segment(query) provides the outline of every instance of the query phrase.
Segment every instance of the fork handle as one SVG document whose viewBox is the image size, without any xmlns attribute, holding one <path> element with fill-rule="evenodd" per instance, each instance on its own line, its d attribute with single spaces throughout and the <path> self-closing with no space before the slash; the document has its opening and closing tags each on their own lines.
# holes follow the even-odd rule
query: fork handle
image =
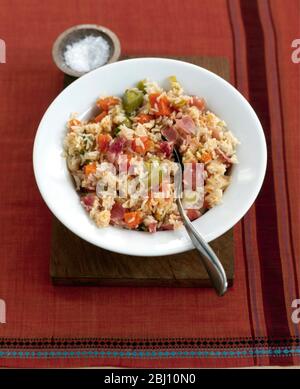
<svg viewBox="0 0 300 389">
<path fill-rule="evenodd" d="M 222 296 L 226 293 L 228 285 L 226 274 L 222 265 L 216 254 L 210 246 L 204 239 L 201 235 L 195 228 L 192 223 L 187 216 L 181 201 L 178 197 L 177 202 L 178 208 L 184 222 L 185 226 L 190 238 L 198 252 L 201 254 L 201 260 L 204 265 L 212 283 L 218 295 Z"/>
</svg>

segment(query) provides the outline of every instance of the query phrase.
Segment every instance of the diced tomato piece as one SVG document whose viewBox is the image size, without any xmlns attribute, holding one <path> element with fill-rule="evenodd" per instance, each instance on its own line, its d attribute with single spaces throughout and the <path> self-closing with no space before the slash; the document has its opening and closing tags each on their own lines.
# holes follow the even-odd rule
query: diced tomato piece
<svg viewBox="0 0 300 389">
<path fill-rule="evenodd" d="M 205 106 L 205 100 L 203 98 L 195 97 L 196 96 L 192 97 L 191 105 L 194 106 L 195 106 L 200 110 L 204 110 Z"/>
<path fill-rule="evenodd" d="M 156 103 L 157 105 L 157 99 L 160 95 L 160 93 L 153 93 L 149 95 L 149 100 L 151 108 L 154 108 L 155 106 Z"/>
<path fill-rule="evenodd" d="M 146 137 L 145 138 L 147 139 L 143 140 L 143 141 L 145 148 L 145 152 L 147 152 L 153 150 L 154 146 L 154 142 L 150 139 Z"/>
<path fill-rule="evenodd" d="M 211 153 L 207 152 L 203 154 L 202 153 L 201 160 L 203 163 L 206 163 L 212 160 L 212 156 Z"/>
<path fill-rule="evenodd" d="M 107 98 L 102 98 L 97 101 L 96 105 L 101 109 L 104 111 L 108 111 L 110 107 L 115 105 L 119 104 L 119 99 L 118 99 L 114 97 L 105 97 Z"/>
<path fill-rule="evenodd" d="M 162 97 L 158 102 L 158 106 L 160 115 L 165 116 L 169 116 L 172 112 L 170 108 L 168 99 L 166 97 Z"/>
<path fill-rule="evenodd" d="M 91 162 L 93 163 L 90 163 L 84 166 L 84 174 L 87 175 L 92 174 L 90 173 L 95 173 L 96 171 L 96 162 Z"/>
<path fill-rule="evenodd" d="M 132 145 L 132 150 L 137 153 L 139 154 L 143 154 L 145 153 L 145 149 L 144 144 L 142 141 L 140 144 L 140 139 L 139 137 L 137 141 L 137 139 L 133 140 Z"/>
<path fill-rule="evenodd" d="M 132 145 L 132 150 L 137 153 L 140 154 L 144 154 L 149 151 L 153 149 L 154 145 L 153 141 L 146 136 L 142 136 L 133 140 Z"/>
<path fill-rule="evenodd" d="M 152 120 L 153 118 L 153 116 L 151 115 L 145 114 L 141 114 L 137 116 L 137 122 L 143 124 L 148 122 Z"/>
<path fill-rule="evenodd" d="M 149 101 L 152 109 L 157 107 L 158 111 L 154 111 L 153 114 L 156 116 L 168 116 L 172 113 L 168 99 L 166 96 L 163 96 L 158 99 L 158 97 L 161 95 L 158 93 L 154 93 L 149 95 Z"/>
<path fill-rule="evenodd" d="M 107 116 L 108 112 L 106 111 L 101 112 L 98 116 L 97 115 L 94 119 L 94 123 L 98 123 L 101 122 L 102 119 L 106 116 Z"/>
<path fill-rule="evenodd" d="M 137 228 L 140 223 L 141 223 L 142 219 L 142 213 L 139 211 L 136 211 L 132 212 L 126 212 L 124 215 L 124 219 L 126 223 L 127 227 L 131 228 L 132 229 Z"/>
<path fill-rule="evenodd" d="M 104 152 L 108 150 L 110 142 L 112 139 L 112 137 L 108 134 L 99 134 L 98 137 L 98 148 L 100 152 Z"/>
</svg>

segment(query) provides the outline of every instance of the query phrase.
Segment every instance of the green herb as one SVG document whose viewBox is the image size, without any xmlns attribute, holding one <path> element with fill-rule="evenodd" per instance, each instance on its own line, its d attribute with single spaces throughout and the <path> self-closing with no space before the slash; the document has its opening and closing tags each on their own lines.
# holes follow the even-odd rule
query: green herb
<svg viewBox="0 0 300 389">
<path fill-rule="evenodd" d="M 113 134 L 115 138 L 120 132 L 122 130 L 118 127 L 117 126 L 114 130 L 114 133 Z"/>
</svg>

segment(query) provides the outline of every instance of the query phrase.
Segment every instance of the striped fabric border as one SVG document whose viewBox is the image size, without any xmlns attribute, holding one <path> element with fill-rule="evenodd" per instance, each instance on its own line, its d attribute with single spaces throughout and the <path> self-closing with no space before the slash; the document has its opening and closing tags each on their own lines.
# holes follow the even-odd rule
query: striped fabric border
<svg viewBox="0 0 300 389">
<path fill-rule="evenodd" d="M 296 337 L 284 338 L 272 338 L 262 337 L 252 338 L 248 337 L 242 338 L 156 338 L 92 338 L 2 338 L 0 340 L 0 350 L 10 348 L 10 349 L 50 348 L 56 349 L 61 348 L 114 348 L 126 348 L 143 349 L 170 348 L 174 349 L 185 348 L 237 348 L 280 347 L 300 347 L 300 338 Z"/>
<path fill-rule="evenodd" d="M 282 338 L 272 339 L 262 338 L 220 338 L 208 339 L 180 338 L 127 339 L 115 338 L 5 338 L 0 338 L 0 359 L 71 359 L 86 358 L 99 359 L 103 358 L 140 359 L 149 359 L 188 358 L 192 359 L 223 358 L 255 358 L 263 361 L 266 357 L 282 362 L 281 358 L 288 361 L 291 356 L 300 356 L 300 338 L 292 337 L 288 339 Z"/>
<path fill-rule="evenodd" d="M 291 199 L 288 186 L 288 173 L 286 162 L 285 127 L 281 86 L 279 75 L 279 61 L 277 33 L 270 0 L 227 0 L 228 15 L 231 27 L 234 56 L 234 75 L 236 87 L 247 97 L 259 116 L 265 132 L 268 146 L 268 166 L 266 178 L 261 192 L 255 204 L 236 228 L 247 284 L 247 299 L 245 303 L 249 308 L 250 338 L 165 338 L 147 339 L 81 338 L 0 338 L 0 359 L 74 359 L 79 358 L 100 359 L 107 358 L 130 359 L 210 359 L 249 358 L 254 365 L 294 365 L 300 356 L 299 327 L 293 325 L 288 317 L 290 304 L 293 298 L 299 298 L 299 284 L 291 221 Z M 274 174 L 280 168 L 280 174 Z"/>
<path fill-rule="evenodd" d="M 291 219 L 291 206 L 290 195 L 287 180 L 288 173 L 286 165 L 287 156 L 285 150 L 285 134 L 286 130 L 283 118 L 282 93 L 280 85 L 278 55 L 276 41 L 276 32 L 271 11 L 270 3 L 266 0 L 262 0 L 258 4 L 261 17 L 264 20 L 263 27 L 265 39 L 268 43 L 266 46 L 266 65 L 268 76 L 268 96 L 270 103 L 271 125 L 272 137 L 277 141 L 273 142 L 274 164 L 274 168 L 276 172 L 275 178 L 276 192 L 276 203 L 281 205 L 277 208 L 278 222 L 281 226 L 279 243 L 282 260 L 282 266 L 283 278 L 285 286 L 285 304 L 288 305 L 299 295 L 299 286 L 297 277 L 296 260 L 292 234 Z M 299 330 L 298 326 L 291 326 L 291 330 L 294 335 L 299 336 Z"/>
<path fill-rule="evenodd" d="M 268 337 L 284 336 L 290 338 L 292 325 L 288 319 L 287 309 L 295 295 L 298 285 L 294 277 L 295 269 L 295 257 L 293 251 L 288 247 L 291 237 L 282 235 L 282 231 L 289 231 L 288 227 L 290 222 L 286 176 L 284 154 L 277 153 L 285 146 L 277 143 L 278 133 L 274 133 L 282 121 L 282 115 L 277 127 L 273 126 L 275 121 L 274 110 L 281 116 L 280 95 L 280 90 L 278 86 L 278 65 L 275 58 L 268 57 L 271 43 L 275 49 L 276 43 L 274 38 L 275 30 L 272 20 L 269 1 L 228 0 L 228 6 L 233 36 L 236 85 L 244 95 L 248 96 L 250 102 L 256 111 L 262 123 L 264 129 L 268 147 L 268 167 L 264 184 L 255 204 L 243 221 L 245 267 L 248 284 L 248 299 L 250 310 L 250 320 L 252 336 L 264 334 Z M 293 363 L 292 357 L 281 362 L 288 365 Z M 270 62 L 275 65 L 275 71 L 270 72 Z M 283 170 L 284 178 L 279 174 L 273 175 L 279 170 Z M 258 290 L 261 290 L 262 301 L 257 300 L 259 296 Z M 270 364 L 278 363 L 278 359 L 274 362 L 270 354 Z M 274 97 L 277 103 L 274 108 Z M 281 142 L 285 142 L 282 134 Z"/>
<path fill-rule="evenodd" d="M 243 255 L 245 270 L 247 290 L 247 301 L 249 309 L 249 320 L 251 332 L 253 338 L 267 335 L 265 323 L 261 285 L 261 279 L 256 226 L 256 212 L 255 205 L 253 205 L 241 222 L 241 239 L 243 243 Z M 245 30 L 241 12 L 240 0 L 227 0 L 228 16 L 230 23 L 232 35 L 234 67 L 235 71 L 235 85 L 240 92 L 247 98 L 249 98 L 248 69 L 247 62 L 247 52 Z M 269 357 L 258 359 L 254 356 L 254 365 L 265 365 L 269 364 Z"/>
<path fill-rule="evenodd" d="M 71 351 L 67 350 L 59 351 L 33 351 L 31 350 L 0 351 L 0 358 L 27 359 L 54 359 L 61 358 L 65 359 L 82 358 L 130 358 L 139 359 L 148 358 L 152 359 L 173 358 L 234 358 L 259 357 L 263 357 L 267 356 L 277 358 L 288 358 L 294 355 L 300 356 L 300 347 L 295 348 L 260 348 L 224 350 L 220 349 L 210 350 L 191 350 L 138 350 L 134 351 L 130 350 L 77 350 Z"/>
</svg>

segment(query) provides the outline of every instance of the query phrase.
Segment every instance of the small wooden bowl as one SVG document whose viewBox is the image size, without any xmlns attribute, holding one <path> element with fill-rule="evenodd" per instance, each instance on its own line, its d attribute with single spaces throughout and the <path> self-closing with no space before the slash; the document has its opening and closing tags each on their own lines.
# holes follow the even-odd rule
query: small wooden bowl
<svg viewBox="0 0 300 389">
<path fill-rule="evenodd" d="M 66 30 L 61 34 L 58 37 L 54 43 L 52 50 L 53 59 L 58 68 L 64 73 L 74 77 L 79 77 L 87 73 L 85 72 L 79 72 L 67 66 L 65 62 L 64 55 L 67 45 L 72 44 L 88 36 L 101 36 L 108 42 L 110 49 L 110 53 L 108 61 L 106 63 L 111 63 L 116 61 L 119 59 L 121 52 L 121 47 L 120 42 L 116 34 L 109 29 L 105 27 L 99 25 L 93 24 L 83 24 L 74 26 Z"/>
</svg>

